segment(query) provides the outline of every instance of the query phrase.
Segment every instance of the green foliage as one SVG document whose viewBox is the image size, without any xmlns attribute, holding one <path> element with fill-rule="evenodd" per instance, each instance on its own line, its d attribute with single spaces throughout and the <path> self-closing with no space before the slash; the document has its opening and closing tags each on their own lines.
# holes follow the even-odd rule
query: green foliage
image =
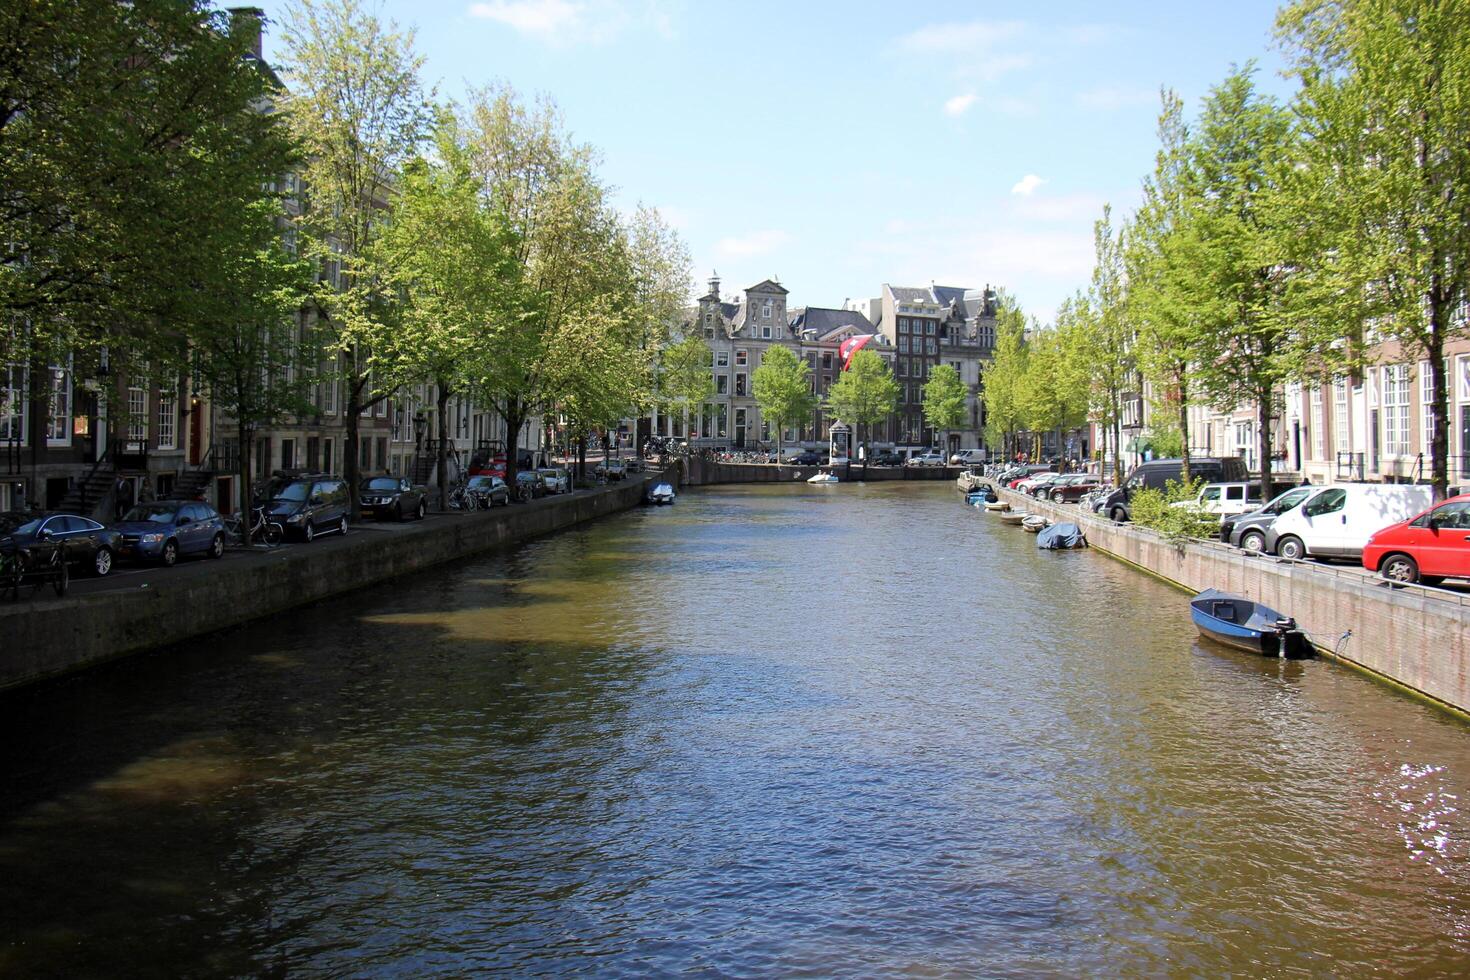
<svg viewBox="0 0 1470 980">
<path fill-rule="evenodd" d="M 848 367 L 828 391 L 824 407 L 829 415 L 853 426 L 862 426 L 871 432 L 871 427 L 886 420 L 898 407 L 899 386 L 886 362 L 874 351 L 863 349 L 853 355 Z"/>
<path fill-rule="evenodd" d="M 712 354 L 709 347 L 697 333 L 692 333 L 662 350 L 659 374 L 660 401 L 665 410 L 687 408 L 694 411 L 715 395 L 715 384 L 712 371 Z"/>
<path fill-rule="evenodd" d="M 986 410 L 987 442 L 996 445 L 1004 445 L 1006 439 L 1024 425 L 1024 395 L 1028 353 L 1026 337 L 1026 317 L 1013 297 L 1003 294 L 998 298 L 996 343 L 991 360 L 985 374 L 984 399 Z"/>
<path fill-rule="evenodd" d="M 967 413 L 968 390 L 953 367 L 945 363 L 934 368 L 922 391 L 922 405 L 926 423 L 941 432 L 959 427 L 964 424 Z"/>
<path fill-rule="evenodd" d="M 271 95 L 274 82 L 258 62 L 246 60 L 247 31 L 231 33 L 229 17 L 201 0 L 24 0 L 0 5 L 0 244 L 0 363 L 72 351 L 85 364 L 88 353 L 105 344 L 142 362 L 179 364 L 183 350 L 173 326 L 210 315 L 217 296 L 231 288 L 216 259 L 266 185 L 285 172 L 293 154 L 279 119 L 256 108 Z"/>
<path fill-rule="evenodd" d="M 1156 531 L 1172 541 L 1213 537 L 1218 532 L 1219 524 L 1217 515 L 1204 513 L 1190 505 L 1195 501 L 1203 484 L 1202 480 L 1187 483 L 1170 480 L 1164 490 L 1144 489 L 1133 491 L 1129 504 L 1133 523 Z"/>
<path fill-rule="evenodd" d="M 759 405 L 762 417 L 771 423 L 777 434 L 777 448 L 779 453 L 781 429 L 810 417 L 818 400 L 811 390 L 810 367 L 787 347 L 773 346 L 765 349 L 761 363 L 752 374 L 752 393 Z"/>
</svg>

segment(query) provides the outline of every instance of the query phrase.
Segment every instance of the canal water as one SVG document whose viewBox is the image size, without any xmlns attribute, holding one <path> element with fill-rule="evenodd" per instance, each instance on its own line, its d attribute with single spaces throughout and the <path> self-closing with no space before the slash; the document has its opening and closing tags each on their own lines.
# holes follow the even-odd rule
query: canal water
<svg viewBox="0 0 1470 980">
<path fill-rule="evenodd" d="M 1332 664 L 1275 662 L 1201 644 L 1188 621 L 1185 596 L 1094 553 L 1038 553 L 1033 538 L 964 506 L 948 484 L 707 489 L 685 493 L 674 508 L 647 509 L 0 700 L 0 971 L 8 975 L 459 975 L 475 973 L 934 975 L 1463 973 L 1470 960 L 1470 728 L 1444 714 Z"/>
</svg>

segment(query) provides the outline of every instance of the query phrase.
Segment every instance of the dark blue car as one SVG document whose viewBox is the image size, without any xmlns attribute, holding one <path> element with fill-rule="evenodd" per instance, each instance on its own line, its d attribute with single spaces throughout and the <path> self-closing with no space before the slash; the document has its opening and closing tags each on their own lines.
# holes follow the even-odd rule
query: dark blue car
<svg viewBox="0 0 1470 980">
<path fill-rule="evenodd" d="M 137 560 L 159 561 L 165 565 L 173 565 L 182 554 L 207 554 L 215 558 L 223 557 L 225 547 L 225 536 L 221 516 L 206 504 L 186 501 L 161 501 L 134 506 L 112 529 L 121 533 L 121 556 Z"/>
</svg>

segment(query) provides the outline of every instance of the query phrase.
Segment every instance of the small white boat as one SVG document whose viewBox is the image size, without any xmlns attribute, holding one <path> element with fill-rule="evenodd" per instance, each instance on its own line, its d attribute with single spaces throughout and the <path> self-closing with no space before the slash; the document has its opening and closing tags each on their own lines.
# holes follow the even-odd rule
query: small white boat
<svg viewBox="0 0 1470 980">
<path fill-rule="evenodd" d="M 999 516 L 1002 523 L 1019 526 L 1029 515 L 1025 512 L 1002 512 Z"/>
<path fill-rule="evenodd" d="M 1021 523 L 1022 529 L 1030 533 L 1038 533 L 1050 523 L 1049 519 L 1043 515 L 1039 514 L 1032 514 L 1024 518 Z"/>
<path fill-rule="evenodd" d="M 985 510 L 995 512 L 1006 512 L 1010 510 L 1010 504 L 1004 501 L 985 502 L 983 506 Z"/>
<path fill-rule="evenodd" d="M 648 503 L 656 505 L 673 504 L 675 499 L 675 491 L 669 483 L 658 483 L 647 492 L 646 499 Z"/>
<path fill-rule="evenodd" d="M 822 485 L 828 485 L 837 484 L 841 481 L 835 474 L 827 471 L 821 471 L 806 480 L 807 484 Z"/>
</svg>

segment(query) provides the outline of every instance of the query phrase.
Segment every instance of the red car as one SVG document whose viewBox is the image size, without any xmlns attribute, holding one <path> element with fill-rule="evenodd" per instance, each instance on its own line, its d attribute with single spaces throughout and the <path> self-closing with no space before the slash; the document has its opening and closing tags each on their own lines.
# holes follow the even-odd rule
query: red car
<svg viewBox="0 0 1470 980">
<path fill-rule="evenodd" d="M 1463 494 L 1446 500 L 1412 519 L 1391 525 L 1373 534 L 1363 551 L 1362 561 L 1365 568 L 1393 581 L 1435 584 L 1447 577 L 1470 578 L 1470 494 Z"/>
</svg>

